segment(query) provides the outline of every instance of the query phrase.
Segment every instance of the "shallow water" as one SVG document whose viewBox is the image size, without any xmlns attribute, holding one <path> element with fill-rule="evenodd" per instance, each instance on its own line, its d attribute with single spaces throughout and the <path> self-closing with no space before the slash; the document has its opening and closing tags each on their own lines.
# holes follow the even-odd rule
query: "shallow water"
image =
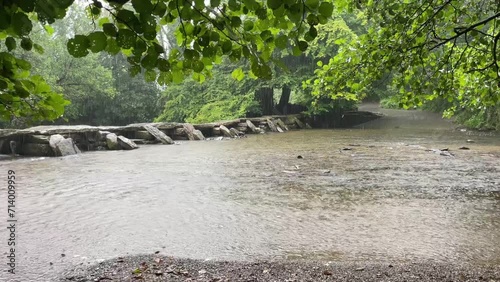
<svg viewBox="0 0 500 282">
<path fill-rule="evenodd" d="M 492 134 L 454 131 L 452 124 L 433 115 L 419 112 L 385 111 L 391 116 L 348 130 L 314 130 L 252 136 L 241 140 L 187 142 L 174 146 L 151 145 L 133 151 L 91 152 L 74 157 L 58 158 L 5 160 L 0 162 L 0 171 L 15 170 L 18 177 L 17 187 L 18 242 L 16 279 L 7 281 L 52 281 L 58 273 L 73 266 L 130 254 L 160 252 L 168 255 L 201 259 L 247 260 L 258 259 L 308 259 L 342 261 L 379 261 L 396 262 L 407 261 L 487 264 L 500 263 L 500 138 Z M 443 156 L 427 150 L 449 148 L 455 156 Z M 0 188 L 2 207 L 7 202 L 5 185 Z M 1 208 L 0 221 L 6 226 L 6 211 Z M 1 250 L 5 261 L 6 240 L 2 240 Z M 0 228 L 0 238 L 7 238 L 6 228 Z M 466 143 L 466 139 L 473 139 L 476 143 Z M 470 150 L 457 150 L 466 145 Z"/>
</svg>

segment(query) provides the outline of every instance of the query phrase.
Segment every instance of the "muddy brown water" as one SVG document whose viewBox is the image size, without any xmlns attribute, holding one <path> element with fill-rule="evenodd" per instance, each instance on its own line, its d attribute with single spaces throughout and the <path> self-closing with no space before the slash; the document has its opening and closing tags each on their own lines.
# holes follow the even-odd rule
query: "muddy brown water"
<svg viewBox="0 0 500 282">
<path fill-rule="evenodd" d="M 187 142 L 171 146 L 151 145 L 133 151 L 91 152 L 74 157 L 58 158 L 29 158 L 1 161 L 0 166 L 5 180 L 7 170 L 14 170 L 18 177 L 16 211 L 18 216 L 16 276 L 0 275 L 1 281 L 52 281 L 61 271 L 115 257 L 159 251 L 171 256 L 218 260 L 295 259 L 355 262 L 439 262 L 485 264 L 500 263 L 500 138 L 496 134 L 453 130 L 454 125 L 428 113 L 384 110 L 388 117 L 347 130 L 312 130 L 254 136 L 239 140 Z M 0 231 L 2 257 L 1 268 L 5 269 L 8 234 L 4 226 Z M 6 225 L 6 184 L 0 187 L 1 204 L 0 223 Z M 429 150 L 449 148 L 455 156 L 444 156 Z M 471 150 L 457 150 L 465 145 Z"/>
</svg>

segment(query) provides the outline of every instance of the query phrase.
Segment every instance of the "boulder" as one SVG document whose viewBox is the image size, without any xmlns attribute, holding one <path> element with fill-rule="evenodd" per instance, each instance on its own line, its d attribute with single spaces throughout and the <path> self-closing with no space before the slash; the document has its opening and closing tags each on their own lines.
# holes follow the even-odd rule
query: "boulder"
<svg viewBox="0 0 500 282">
<path fill-rule="evenodd" d="M 245 133 L 241 132 L 234 128 L 231 128 L 230 130 L 230 134 L 231 132 L 233 136 L 234 134 L 234 137 L 243 136 L 244 134 Z"/>
<path fill-rule="evenodd" d="M 283 133 L 284 131 L 280 126 L 276 126 L 278 132 Z"/>
<path fill-rule="evenodd" d="M 194 130 L 193 133 L 194 140 L 205 140 L 205 138 L 203 134 L 200 130 Z"/>
<path fill-rule="evenodd" d="M 259 131 L 257 127 L 249 120 L 247 120 L 246 123 L 248 127 L 252 133 L 259 133 Z"/>
<path fill-rule="evenodd" d="M 51 135 L 49 140 L 49 144 L 53 151 L 56 157 L 57 156 L 65 156 L 77 154 L 82 153 L 79 149 L 74 143 L 71 137 L 66 139 L 61 135 L 57 134 L 55 135 Z"/>
<path fill-rule="evenodd" d="M 174 143 L 172 139 L 164 133 L 157 128 L 150 125 L 144 125 L 144 130 L 145 128 L 150 135 L 151 135 L 163 144 L 172 144 Z"/>
<path fill-rule="evenodd" d="M 49 144 L 51 148 L 55 149 L 57 144 L 65 139 L 62 135 L 58 134 L 54 134 L 56 135 L 51 135 L 49 139 Z"/>
<path fill-rule="evenodd" d="M 296 125 L 297 123 L 298 128 L 303 129 L 307 128 L 306 127 L 302 121 L 300 121 L 300 119 L 296 117 L 295 120 Z"/>
<path fill-rule="evenodd" d="M 33 156 L 53 156 L 54 154 L 49 144 L 33 143 L 24 143 L 21 147 L 21 151 L 22 155 Z"/>
<path fill-rule="evenodd" d="M 142 131 L 141 129 L 141 131 L 137 131 L 134 133 L 135 139 L 151 140 L 155 140 L 156 139 L 153 133 L 151 133 L 147 130 Z M 148 125 L 143 126 L 146 128 L 146 126 L 153 128 L 157 130 L 159 129 L 155 128 L 155 127 Z"/>
<path fill-rule="evenodd" d="M 109 150 L 116 150 L 120 149 L 120 146 L 118 142 L 117 135 L 114 133 L 110 133 L 106 135 L 106 140 L 107 146 Z"/>
<path fill-rule="evenodd" d="M 220 125 L 220 130 L 223 134 L 223 136 L 233 138 L 237 136 L 233 134 L 226 126 L 222 125 Z"/>
<path fill-rule="evenodd" d="M 195 129 L 193 125 L 188 123 L 184 124 L 183 123 L 183 127 L 187 136 L 189 140 L 195 140 L 194 133 Z"/>
<path fill-rule="evenodd" d="M 289 130 L 287 126 L 281 119 L 277 119 L 276 122 L 277 126 L 278 126 L 282 129 L 286 131 L 288 131 Z"/>
<path fill-rule="evenodd" d="M 267 120 L 267 124 L 269 128 L 272 132 L 278 132 L 278 130 L 275 124 L 272 120 L 268 119 Z"/>
<path fill-rule="evenodd" d="M 125 150 L 129 150 L 136 149 L 138 148 L 137 144 L 134 143 L 134 142 L 127 138 L 121 135 L 117 137 L 118 142 L 122 149 L 123 148 Z"/>
</svg>

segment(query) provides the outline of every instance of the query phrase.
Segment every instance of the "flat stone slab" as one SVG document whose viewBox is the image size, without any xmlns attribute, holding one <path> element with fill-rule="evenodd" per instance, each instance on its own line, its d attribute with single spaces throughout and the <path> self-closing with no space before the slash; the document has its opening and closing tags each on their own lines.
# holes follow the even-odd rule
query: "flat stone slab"
<svg viewBox="0 0 500 282">
<path fill-rule="evenodd" d="M 235 138 L 236 137 L 226 126 L 222 125 L 220 125 L 220 127 L 219 127 L 221 132 L 222 132 L 225 137 Z"/>
<path fill-rule="evenodd" d="M 259 133 L 261 131 L 251 122 L 253 121 L 247 120 L 246 119 L 246 123 L 248 127 L 249 129 L 250 127 L 251 132 L 255 133 Z"/>
<path fill-rule="evenodd" d="M 268 126 L 272 132 L 278 132 L 278 130 L 275 123 L 270 119 L 267 119 L 266 122 Z"/>
<path fill-rule="evenodd" d="M 168 136 L 160 130 L 157 128 L 150 125 L 144 125 L 144 129 L 146 129 L 146 131 L 163 144 L 174 144 L 174 141 Z"/>
<path fill-rule="evenodd" d="M 123 149 L 126 150 L 130 150 L 137 149 L 138 147 L 138 145 L 129 139 L 121 135 L 117 137 L 118 142 Z"/>
</svg>

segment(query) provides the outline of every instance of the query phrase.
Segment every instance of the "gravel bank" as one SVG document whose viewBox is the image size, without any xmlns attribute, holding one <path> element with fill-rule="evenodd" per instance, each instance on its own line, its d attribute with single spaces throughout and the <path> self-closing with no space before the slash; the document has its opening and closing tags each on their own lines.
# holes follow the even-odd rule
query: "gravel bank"
<svg viewBox="0 0 500 282">
<path fill-rule="evenodd" d="M 200 281 L 208 282 L 225 281 L 363 281 L 484 281 L 492 282 L 500 280 L 500 265 L 488 266 L 458 265 L 423 263 L 414 264 L 410 263 L 399 264 L 353 263 L 334 263 L 299 261 L 224 262 L 181 259 L 157 255 L 141 255 L 114 259 L 86 268 L 79 268 L 62 274 L 60 281 L 94 282 L 129 281 Z"/>
</svg>

